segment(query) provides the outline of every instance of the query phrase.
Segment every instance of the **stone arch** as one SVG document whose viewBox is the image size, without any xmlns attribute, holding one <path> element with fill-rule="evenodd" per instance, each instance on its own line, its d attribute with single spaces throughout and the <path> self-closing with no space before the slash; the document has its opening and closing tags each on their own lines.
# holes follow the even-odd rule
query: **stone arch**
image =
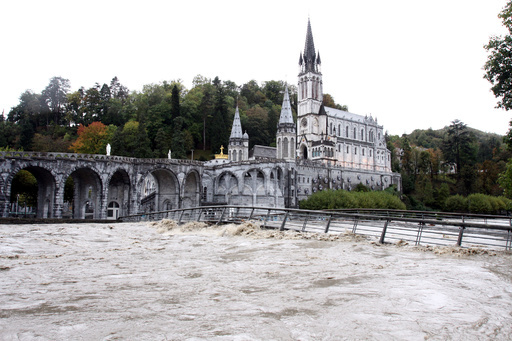
<svg viewBox="0 0 512 341">
<path fill-rule="evenodd" d="M 216 193 L 219 202 L 224 202 L 227 204 L 238 204 L 237 202 L 233 202 L 235 198 L 239 196 L 239 181 L 235 174 L 229 171 L 225 171 L 219 175 L 216 179 Z"/>
<path fill-rule="evenodd" d="M 284 173 L 281 167 L 278 166 L 271 170 L 271 192 L 275 192 L 273 193 L 278 196 L 282 196 L 284 192 Z"/>
<path fill-rule="evenodd" d="M 200 195 L 201 191 L 200 182 L 200 176 L 196 170 L 191 170 L 186 176 L 184 180 L 182 194 L 183 192 L 182 204 L 182 208 L 196 207 L 200 205 Z"/>
<path fill-rule="evenodd" d="M 107 180 L 107 192 L 106 196 L 107 200 L 107 219 L 115 219 L 115 212 L 120 216 L 130 215 L 131 182 L 130 178 L 126 170 L 122 169 L 118 169 L 112 173 Z M 118 206 L 110 204 L 116 202 Z"/>
<path fill-rule="evenodd" d="M 17 167 L 10 173 L 5 184 L 5 190 L 3 194 L 7 203 L 11 201 L 12 182 L 16 174 L 17 174 L 22 170 L 28 171 L 36 178 L 38 186 L 36 213 L 36 217 L 41 218 L 51 218 L 56 217 L 55 211 L 56 207 L 56 201 L 57 197 L 56 192 L 57 186 L 57 182 L 54 175 L 51 170 L 40 166 L 28 165 Z"/>
<path fill-rule="evenodd" d="M 141 193 L 140 208 L 143 212 L 150 212 L 163 210 L 179 208 L 180 204 L 180 196 L 179 198 L 180 191 L 179 182 L 175 173 L 168 169 L 158 168 L 147 172 L 141 180 L 140 187 L 142 188 L 145 180 L 154 179 L 154 191 L 150 191 L 146 193 Z"/>
<path fill-rule="evenodd" d="M 249 204 L 256 206 L 257 205 L 261 205 L 266 203 L 265 196 L 266 198 L 266 188 L 267 182 L 264 171 L 258 168 L 253 168 L 244 173 L 243 182 L 243 194 L 246 198 Z M 250 195 L 250 199 L 246 197 Z"/>
<path fill-rule="evenodd" d="M 72 206 L 72 217 L 75 219 L 98 219 L 102 218 L 101 213 L 105 211 L 102 209 L 103 195 L 103 185 L 98 171 L 90 167 L 81 167 L 77 166 L 71 171 L 69 175 L 72 179 L 74 184 Z"/>
<path fill-rule="evenodd" d="M 307 159 L 309 158 L 308 152 L 308 148 L 306 144 L 302 144 L 300 147 L 300 151 L 302 158 L 306 160 Z"/>
</svg>

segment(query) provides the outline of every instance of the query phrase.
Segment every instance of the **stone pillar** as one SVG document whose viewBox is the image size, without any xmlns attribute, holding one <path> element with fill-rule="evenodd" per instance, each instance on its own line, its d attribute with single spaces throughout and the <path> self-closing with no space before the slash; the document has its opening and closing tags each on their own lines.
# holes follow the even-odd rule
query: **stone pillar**
<svg viewBox="0 0 512 341">
<path fill-rule="evenodd" d="M 58 183 L 56 183 L 56 185 L 53 206 L 53 210 L 52 214 L 53 218 L 56 218 L 61 219 L 62 217 L 64 201 L 64 194 L 65 180 Z"/>
</svg>

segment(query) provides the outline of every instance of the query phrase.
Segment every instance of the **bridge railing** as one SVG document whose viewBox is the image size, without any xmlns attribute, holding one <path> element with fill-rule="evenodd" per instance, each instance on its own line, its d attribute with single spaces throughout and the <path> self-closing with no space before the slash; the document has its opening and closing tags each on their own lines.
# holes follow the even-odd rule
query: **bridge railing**
<svg viewBox="0 0 512 341">
<path fill-rule="evenodd" d="M 181 224 L 194 221 L 215 224 L 221 224 L 232 223 L 239 224 L 245 221 L 257 221 L 262 228 L 306 232 L 329 233 L 350 233 L 367 236 L 376 239 L 381 243 L 389 242 L 402 243 L 413 245 L 426 245 L 472 247 L 512 250 L 512 227 L 508 216 L 486 216 L 470 215 L 472 219 L 466 216 L 447 214 L 418 216 L 408 215 L 404 212 L 386 210 L 382 211 L 320 211 L 263 207 L 231 206 L 204 206 L 202 207 L 188 208 L 139 214 L 121 217 L 119 221 L 154 221 L 164 219 L 171 219 Z"/>
<path fill-rule="evenodd" d="M 85 154 L 77 153 L 55 152 L 37 152 L 15 151 L 0 151 L 0 159 L 12 158 L 14 159 L 19 158 L 23 159 L 27 158 L 36 159 L 56 159 L 79 160 L 94 160 L 96 161 L 101 160 L 119 162 L 144 163 L 158 164 L 159 163 L 184 164 L 203 165 L 202 161 L 182 159 L 154 158 L 135 158 L 122 156 L 99 154 Z"/>
</svg>

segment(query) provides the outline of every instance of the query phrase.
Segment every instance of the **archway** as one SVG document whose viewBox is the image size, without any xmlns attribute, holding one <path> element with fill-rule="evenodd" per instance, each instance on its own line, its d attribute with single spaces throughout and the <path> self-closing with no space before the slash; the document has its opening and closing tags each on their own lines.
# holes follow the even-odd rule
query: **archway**
<svg viewBox="0 0 512 341">
<path fill-rule="evenodd" d="M 11 215 L 22 216 L 28 216 L 42 218 L 49 218 L 54 217 L 54 209 L 56 182 L 50 171 L 44 168 L 36 166 L 28 166 L 13 174 L 9 184 L 10 204 L 9 210 Z"/>
<path fill-rule="evenodd" d="M 199 176 L 197 172 L 193 171 L 186 176 L 183 187 L 183 200 L 182 207 L 184 208 L 195 207 L 199 206 L 200 202 L 200 186 Z M 236 156 L 236 151 L 234 151 L 234 152 Z"/>
<path fill-rule="evenodd" d="M 125 170 L 121 169 L 115 172 L 111 177 L 108 183 L 107 201 L 108 203 L 107 214 L 107 218 L 110 218 L 109 214 L 116 212 L 110 210 L 110 204 L 113 203 L 117 204 L 117 210 L 118 216 L 122 216 L 129 215 L 130 206 L 129 204 L 131 192 L 130 180 L 128 174 Z"/>
<path fill-rule="evenodd" d="M 308 159 L 308 150 L 306 145 L 302 145 L 301 149 L 301 153 L 303 157 L 304 160 Z"/>
<path fill-rule="evenodd" d="M 227 204 L 234 204 L 234 203 L 238 204 L 240 203 L 237 199 L 239 194 L 238 185 L 238 179 L 233 173 L 229 172 L 223 172 L 217 179 L 215 195 L 216 197 L 216 202 L 221 202 Z"/>
<path fill-rule="evenodd" d="M 73 182 L 72 216 L 75 219 L 100 219 L 102 210 L 101 211 L 102 196 L 103 198 L 102 184 L 99 175 L 93 170 L 89 168 L 80 168 L 69 174 Z"/>
<path fill-rule="evenodd" d="M 179 200 L 179 184 L 176 176 L 172 171 L 165 169 L 158 169 L 147 174 L 143 180 L 143 191 L 141 201 L 141 210 L 144 212 L 149 212 L 179 208 L 180 201 Z"/>
</svg>

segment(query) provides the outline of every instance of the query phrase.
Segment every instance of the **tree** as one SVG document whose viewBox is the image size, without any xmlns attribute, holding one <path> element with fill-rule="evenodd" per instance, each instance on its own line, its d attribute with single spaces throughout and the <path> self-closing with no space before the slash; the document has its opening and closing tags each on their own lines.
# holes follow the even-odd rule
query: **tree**
<svg viewBox="0 0 512 341">
<path fill-rule="evenodd" d="M 483 47 L 490 53 L 484 67 L 485 73 L 484 78 L 493 84 L 491 89 L 496 98 L 500 99 L 496 106 L 509 111 L 512 107 L 512 21 L 512 1 L 509 1 L 498 16 L 509 33 L 503 37 L 501 36 L 495 36 L 491 37 L 488 44 Z"/>
<path fill-rule="evenodd" d="M 474 159 L 474 150 L 472 147 L 472 143 L 474 139 L 467 129 L 466 125 L 462 122 L 456 119 L 452 123 L 448 128 L 447 135 L 443 143 L 443 147 L 442 149 L 446 162 L 455 164 L 456 168 L 456 173 L 459 177 L 463 166 L 471 163 Z"/>
<path fill-rule="evenodd" d="M 61 120 L 62 116 L 65 111 L 65 106 L 67 102 L 67 93 L 69 92 L 70 86 L 69 80 L 61 77 L 54 77 L 50 79 L 50 82 L 47 87 L 43 90 L 42 95 L 48 106 L 51 114 L 53 115 L 53 120 L 54 124 L 58 125 L 62 123 Z M 49 125 L 49 120 L 47 120 L 47 125 Z"/>
<path fill-rule="evenodd" d="M 215 77 L 213 84 L 215 91 L 214 103 L 213 112 L 213 116 L 211 122 L 208 127 L 210 131 L 212 152 L 218 152 L 222 145 L 227 145 L 229 136 L 229 132 L 227 116 L 228 112 L 227 102 L 225 90 L 219 78 Z"/>
<path fill-rule="evenodd" d="M 174 123 L 174 122 L 176 118 L 181 116 L 180 109 L 180 92 L 177 85 L 175 83 L 172 89 L 171 110 L 171 122 L 168 123 Z"/>
<path fill-rule="evenodd" d="M 92 122 L 89 126 L 80 125 L 77 132 L 78 136 L 77 140 L 69 148 L 76 153 L 97 154 L 105 154 L 105 148 L 107 144 L 109 139 L 109 135 L 107 130 L 107 126 L 100 122 Z"/>
<path fill-rule="evenodd" d="M 512 159 L 507 163 L 505 171 L 499 175 L 498 182 L 500 186 L 504 191 L 504 195 L 508 198 L 512 199 Z"/>
</svg>

